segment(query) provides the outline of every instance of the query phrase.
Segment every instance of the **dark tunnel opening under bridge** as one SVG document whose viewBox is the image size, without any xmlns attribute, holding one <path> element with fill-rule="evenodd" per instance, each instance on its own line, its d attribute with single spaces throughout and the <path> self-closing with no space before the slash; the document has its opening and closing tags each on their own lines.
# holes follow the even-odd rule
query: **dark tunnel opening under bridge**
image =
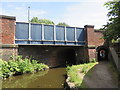
<svg viewBox="0 0 120 90">
<path fill-rule="evenodd" d="M 59 51 L 57 54 L 58 60 L 61 65 L 61 66 L 65 66 L 69 65 L 69 66 L 77 64 L 76 63 L 76 53 L 74 49 L 67 48 L 69 49 L 64 49 Z"/>
</svg>

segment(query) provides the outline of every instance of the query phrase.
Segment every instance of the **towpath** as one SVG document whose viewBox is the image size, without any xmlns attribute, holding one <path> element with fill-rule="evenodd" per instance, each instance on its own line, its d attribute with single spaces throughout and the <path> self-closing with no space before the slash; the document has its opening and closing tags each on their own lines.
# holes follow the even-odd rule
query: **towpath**
<svg viewBox="0 0 120 90">
<path fill-rule="evenodd" d="M 110 66 L 110 62 L 106 61 L 102 61 L 100 62 L 96 65 L 96 66 L 91 69 L 91 71 L 87 71 L 89 72 L 83 77 L 85 79 L 83 79 L 85 83 L 88 87 L 89 88 L 118 88 L 119 87 L 118 84 L 118 76 L 117 75 L 112 68 L 112 66 Z"/>
</svg>

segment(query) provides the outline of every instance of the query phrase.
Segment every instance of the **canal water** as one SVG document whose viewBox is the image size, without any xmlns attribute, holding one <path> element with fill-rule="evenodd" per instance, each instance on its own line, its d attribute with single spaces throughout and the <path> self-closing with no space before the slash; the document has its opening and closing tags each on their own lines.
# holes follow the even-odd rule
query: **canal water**
<svg viewBox="0 0 120 90">
<path fill-rule="evenodd" d="M 2 81 L 2 88 L 64 88 L 65 78 L 66 72 L 65 68 L 54 68 L 52 69 L 51 69 L 47 71 L 37 72 L 33 74 L 25 74 L 17 76 L 13 76 L 9 78 L 6 78 L 8 79 Z"/>
</svg>

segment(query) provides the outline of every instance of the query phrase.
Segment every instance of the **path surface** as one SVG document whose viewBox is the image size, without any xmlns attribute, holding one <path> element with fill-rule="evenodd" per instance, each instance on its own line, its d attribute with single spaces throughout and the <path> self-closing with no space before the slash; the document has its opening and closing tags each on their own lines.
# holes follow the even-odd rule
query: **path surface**
<svg viewBox="0 0 120 90">
<path fill-rule="evenodd" d="M 88 75 L 84 76 L 84 81 L 89 88 L 118 88 L 118 80 L 116 76 L 111 69 L 109 65 L 109 62 L 105 61 L 100 61 L 102 62 L 98 62 L 100 63 L 96 65 L 92 70 L 92 71 L 91 75 Z"/>
</svg>

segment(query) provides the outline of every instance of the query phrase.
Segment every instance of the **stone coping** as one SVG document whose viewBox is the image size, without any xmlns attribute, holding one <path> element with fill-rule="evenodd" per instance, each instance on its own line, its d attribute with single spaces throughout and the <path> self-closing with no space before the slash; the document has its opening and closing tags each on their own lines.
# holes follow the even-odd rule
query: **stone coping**
<svg viewBox="0 0 120 90">
<path fill-rule="evenodd" d="M 96 45 L 88 45 L 88 49 L 95 49 L 96 47 Z"/>
<path fill-rule="evenodd" d="M 3 44 L 1 45 L 0 46 L 0 47 L 5 48 L 18 48 L 18 45 L 16 44 Z"/>
<path fill-rule="evenodd" d="M 88 28 L 94 28 L 94 25 L 86 25 L 83 27 Z"/>
<path fill-rule="evenodd" d="M 0 15 L 0 19 L 5 19 L 16 20 L 16 17 L 12 16 Z"/>
</svg>

